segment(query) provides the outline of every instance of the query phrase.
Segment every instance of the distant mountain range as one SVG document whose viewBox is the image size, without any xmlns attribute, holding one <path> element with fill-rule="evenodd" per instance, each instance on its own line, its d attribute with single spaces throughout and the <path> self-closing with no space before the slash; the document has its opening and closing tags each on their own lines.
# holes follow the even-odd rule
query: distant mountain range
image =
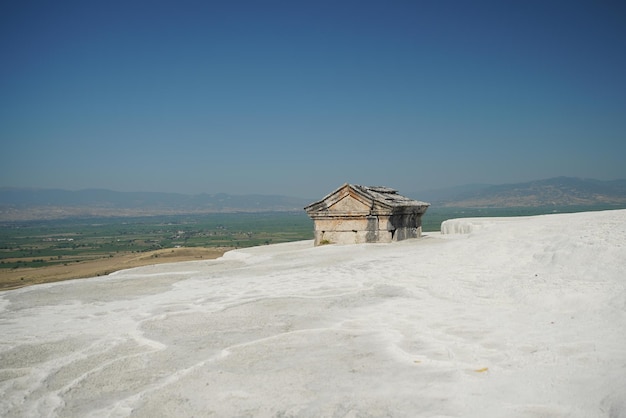
<svg viewBox="0 0 626 418">
<path fill-rule="evenodd" d="M 249 195 L 209 194 L 189 195 L 174 193 L 136 192 L 120 192 L 98 189 L 74 191 L 53 189 L 0 188 L 0 221 L 106 216 L 138 216 L 193 213 L 297 211 L 316 200 L 276 195 Z M 616 206 L 626 207 L 626 180 L 605 181 L 563 177 L 522 183 L 494 185 L 476 184 L 406 194 L 415 199 L 431 203 L 432 207 L 501 208 L 519 207 L 576 206 Z"/>
<path fill-rule="evenodd" d="M 99 189 L 73 191 L 53 189 L 0 188 L 0 221 L 36 219 L 54 219 L 72 217 L 107 216 L 141 216 L 192 213 L 264 212 L 275 211 L 297 211 L 309 204 L 313 200 L 277 195 L 232 195 L 223 193 L 190 195 L 175 193 L 143 192 L 121 192 Z"/>
<path fill-rule="evenodd" d="M 553 178 L 522 183 L 497 185 L 477 184 L 413 193 L 410 197 L 429 202 L 433 205 L 443 207 L 490 208 L 568 206 L 597 206 L 626 205 L 626 180 L 603 181 L 592 179 L 584 179 L 568 177 Z"/>
</svg>

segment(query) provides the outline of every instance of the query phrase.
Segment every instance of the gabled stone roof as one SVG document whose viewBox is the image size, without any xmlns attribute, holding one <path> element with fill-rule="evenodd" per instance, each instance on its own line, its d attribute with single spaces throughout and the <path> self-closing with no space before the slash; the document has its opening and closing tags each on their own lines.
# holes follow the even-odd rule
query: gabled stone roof
<svg viewBox="0 0 626 418">
<path fill-rule="evenodd" d="M 430 204 L 425 202 L 417 201 L 401 195 L 395 190 L 391 188 L 382 186 L 368 186 L 354 185 L 350 184 L 350 186 L 356 190 L 358 190 L 365 195 L 369 195 L 374 200 L 387 205 L 395 207 L 416 206 L 429 206 Z"/>
<path fill-rule="evenodd" d="M 346 183 L 319 201 L 311 204 L 304 208 L 307 213 L 312 216 L 316 213 L 320 215 L 349 194 L 351 194 L 368 207 L 366 212 L 371 214 L 379 212 L 392 212 L 405 211 L 423 213 L 431 205 L 428 203 L 414 200 L 401 195 L 394 189 L 388 187 L 378 186 L 364 186 Z M 352 214 L 357 215 L 359 211 L 353 211 Z"/>
</svg>

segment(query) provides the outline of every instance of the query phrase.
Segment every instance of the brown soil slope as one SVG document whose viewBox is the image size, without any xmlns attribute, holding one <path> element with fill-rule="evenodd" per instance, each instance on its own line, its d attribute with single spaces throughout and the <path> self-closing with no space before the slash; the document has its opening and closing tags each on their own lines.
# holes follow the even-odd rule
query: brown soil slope
<svg viewBox="0 0 626 418">
<path fill-rule="evenodd" d="M 232 248 L 205 248 L 196 247 L 192 248 L 184 248 L 166 249 L 141 253 L 116 254 L 98 259 L 63 265 L 58 265 L 36 268 L 22 268 L 0 272 L 0 290 L 8 290 L 30 285 L 73 279 L 95 277 L 109 274 L 115 271 L 147 265 L 218 258 Z"/>
</svg>

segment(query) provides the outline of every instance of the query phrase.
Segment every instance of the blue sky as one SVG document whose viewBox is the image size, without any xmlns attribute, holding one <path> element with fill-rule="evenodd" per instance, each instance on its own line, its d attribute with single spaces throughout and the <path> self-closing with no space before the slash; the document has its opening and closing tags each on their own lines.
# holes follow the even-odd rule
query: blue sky
<svg viewBox="0 0 626 418">
<path fill-rule="evenodd" d="M 185 193 L 280 194 L 317 198 L 346 182 L 391 186 L 405 193 L 471 183 L 511 183 L 564 175 L 602 179 L 626 178 L 626 7 L 622 1 L 227 1 L 74 1 L 26 1 L 0 3 L 0 185 L 73 189 L 102 188 L 123 191 L 173 191 Z"/>
</svg>

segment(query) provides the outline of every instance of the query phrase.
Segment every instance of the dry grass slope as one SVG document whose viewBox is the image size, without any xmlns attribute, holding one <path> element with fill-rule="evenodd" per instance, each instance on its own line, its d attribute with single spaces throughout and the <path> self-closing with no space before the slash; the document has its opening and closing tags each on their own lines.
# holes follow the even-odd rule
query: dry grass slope
<svg viewBox="0 0 626 418">
<path fill-rule="evenodd" d="M 8 290 L 30 285 L 73 279 L 79 279 L 106 275 L 119 270 L 148 265 L 156 264 L 219 258 L 231 248 L 207 248 L 195 247 L 193 248 L 179 248 L 158 250 L 149 252 L 116 254 L 111 257 L 107 256 L 99 259 L 86 261 L 64 265 L 58 265 L 36 268 L 23 268 L 6 271 L 0 271 L 0 290 Z"/>
</svg>

